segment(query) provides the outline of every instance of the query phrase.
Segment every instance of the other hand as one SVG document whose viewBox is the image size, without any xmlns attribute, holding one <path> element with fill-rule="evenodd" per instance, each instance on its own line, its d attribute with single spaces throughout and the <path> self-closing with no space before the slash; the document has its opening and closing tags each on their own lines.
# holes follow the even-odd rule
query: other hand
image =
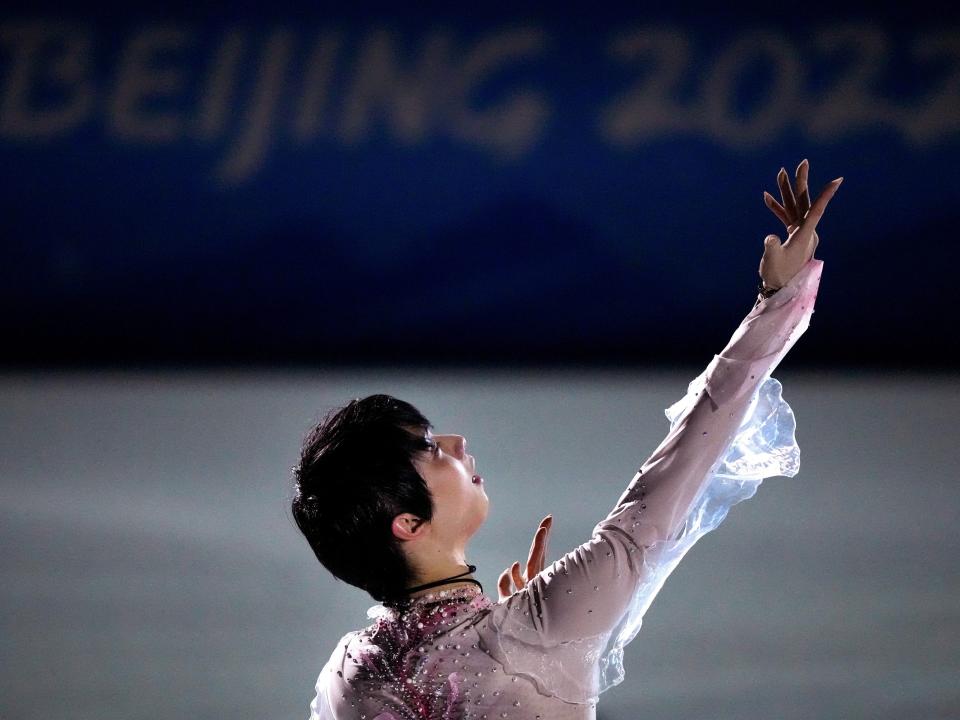
<svg viewBox="0 0 960 720">
<path fill-rule="evenodd" d="M 547 536 L 552 525 L 552 515 L 547 515 L 540 524 L 533 539 L 523 573 L 518 560 L 501 574 L 498 582 L 499 600 L 502 601 L 525 586 L 526 582 L 543 570 L 546 553 Z"/>
</svg>

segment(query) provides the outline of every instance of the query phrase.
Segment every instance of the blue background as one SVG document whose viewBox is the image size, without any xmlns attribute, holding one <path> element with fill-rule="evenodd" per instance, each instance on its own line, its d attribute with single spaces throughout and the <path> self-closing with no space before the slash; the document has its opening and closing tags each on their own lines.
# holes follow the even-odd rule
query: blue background
<svg viewBox="0 0 960 720">
<path fill-rule="evenodd" d="M 762 203 L 763 189 L 778 195 L 776 171 L 810 159 L 812 193 L 840 174 L 846 178 L 820 225 L 817 256 L 826 261 L 814 327 L 792 355 L 797 363 L 936 369 L 956 366 L 958 344 L 948 308 L 958 252 L 950 234 L 957 223 L 960 97 L 960 54 L 922 55 L 939 32 L 960 38 L 960 23 L 913 5 L 910 14 L 877 6 L 809 4 L 801 20 L 770 8 L 733 7 L 721 15 L 704 4 L 666 11 L 623 5 L 576 13 L 549 9 L 393 9 L 385 3 L 333 8 L 284 1 L 254 8 L 191 4 L 124 6 L 91 3 L 82 12 L 47 3 L 0 13 L 0 149 L 3 225 L 0 291 L 4 365 L 485 364 L 704 364 L 753 304 L 763 237 L 785 229 Z M 383 31 L 398 78 L 417 77 L 427 40 L 441 30 L 450 40 L 447 59 L 422 66 L 438 73 L 422 83 L 423 132 L 406 140 L 397 113 L 418 103 L 412 84 L 388 82 L 387 100 L 370 104 L 365 126 L 350 140 L 343 130 L 369 41 Z M 163 26 L 184 32 L 184 42 L 144 54 L 144 73 L 172 72 L 176 88 L 145 87 L 130 110 L 136 122 L 158 122 L 169 136 L 154 139 L 118 121 L 119 86 L 137 37 Z M 506 105 L 525 92 L 545 111 L 517 115 L 538 129 L 510 152 L 508 120 L 490 127 L 486 145 L 469 139 L 457 108 L 481 114 Z M 280 49 L 275 102 L 266 104 L 263 152 L 231 172 L 229 158 L 242 144 L 271 41 Z M 523 32 L 534 47 L 489 66 L 461 101 L 444 102 L 457 72 L 477 48 L 508 32 Z M 323 32 L 337 33 L 323 108 L 305 137 L 295 131 L 312 50 Z M 206 135 L 197 127 L 202 106 L 218 86 L 206 78 L 231 31 L 241 44 L 221 123 Z M 689 49 L 624 59 L 613 52 L 618 36 L 671 30 Z M 623 94 L 658 73 L 653 59 L 676 60 L 679 74 L 642 112 L 625 106 Z M 652 112 L 666 112 L 662 126 L 619 145 L 602 126 L 604 112 L 614 107 L 626 122 L 648 121 Z M 86 92 L 86 108 L 59 130 L 46 133 L 13 114 L 53 112 L 79 97 Z M 44 38 L 29 64 L 27 90 L 17 96 L 12 89 L 31 22 Z M 73 68 L 57 67 L 65 49 L 58 27 L 84 43 Z M 772 107 L 768 127 L 729 134 L 723 126 L 751 123 Z M 796 75 L 785 78 L 773 57 L 795 65 Z M 724 107 L 719 117 L 703 103 L 709 94 Z M 728 85 L 717 78 L 731 62 Z M 846 32 L 830 47 L 825 37 Z"/>
</svg>

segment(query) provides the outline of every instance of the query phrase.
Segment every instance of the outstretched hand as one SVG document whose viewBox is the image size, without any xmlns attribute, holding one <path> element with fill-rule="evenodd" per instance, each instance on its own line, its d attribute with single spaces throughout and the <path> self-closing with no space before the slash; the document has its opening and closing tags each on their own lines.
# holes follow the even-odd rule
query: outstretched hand
<svg viewBox="0 0 960 720">
<path fill-rule="evenodd" d="M 516 562 L 501 574 L 498 582 L 499 600 L 502 601 L 525 586 L 526 582 L 543 570 L 546 553 L 547 536 L 552 525 L 552 515 L 547 515 L 540 524 L 531 545 L 524 573 L 521 573 L 520 562 Z"/>
<path fill-rule="evenodd" d="M 819 241 L 815 229 L 827 206 L 844 178 L 837 178 L 826 185 L 815 202 L 811 206 L 808 188 L 809 163 L 805 158 L 796 169 L 796 194 L 791 186 L 789 177 L 785 168 L 781 168 L 778 179 L 783 204 L 778 203 L 769 192 L 764 191 L 764 200 L 769 209 L 783 222 L 789 235 L 785 243 L 781 244 L 780 238 L 773 234 L 766 236 L 764 243 L 765 247 L 759 270 L 761 278 L 767 287 L 782 288 L 812 257 Z"/>
</svg>

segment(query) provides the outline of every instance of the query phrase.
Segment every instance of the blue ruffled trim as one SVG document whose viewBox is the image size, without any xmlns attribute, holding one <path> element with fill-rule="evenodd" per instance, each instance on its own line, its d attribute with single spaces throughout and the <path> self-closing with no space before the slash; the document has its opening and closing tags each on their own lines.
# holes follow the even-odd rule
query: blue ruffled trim
<svg viewBox="0 0 960 720">
<path fill-rule="evenodd" d="M 692 545 L 703 535 L 720 525 L 733 505 L 753 496 L 763 479 L 779 475 L 793 477 L 799 472 L 800 451 L 795 438 L 796 423 L 792 409 L 782 397 L 782 384 L 774 378 L 767 377 L 755 392 L 737 432 L 711 472 L 704 489 L 686 517 L 680 531 L 674 539 L 652 545 L 644 554 L 645 580 L 637 589 L 624 616 L 611 632 L 599 661 L 599 694 L 624 680 L 623 649 L 638 633 L 644 615 L 666 579 Z M 706 375 L 706 370 L 689 384 L 687 395 L 664 411 L 672 428 L 698 398 L 698 393 L 704 389 Z"/>
</svg>

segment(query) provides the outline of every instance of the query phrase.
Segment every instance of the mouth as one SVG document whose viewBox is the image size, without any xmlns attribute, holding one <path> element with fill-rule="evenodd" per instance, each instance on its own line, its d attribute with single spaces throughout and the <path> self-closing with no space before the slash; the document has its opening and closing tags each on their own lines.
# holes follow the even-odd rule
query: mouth
<svg viewBox="0 0 960 720">
<path fill-rule="evenodd" d="M 476 471 L 476 467 L 477 467 L 475 458 L 473 456 L 469 456 L 472 462 L 472 472 L 473 470 L 472 481 L 473 483 L 479 485 L 483 483 L 483 479 Z"/>
</svg>

